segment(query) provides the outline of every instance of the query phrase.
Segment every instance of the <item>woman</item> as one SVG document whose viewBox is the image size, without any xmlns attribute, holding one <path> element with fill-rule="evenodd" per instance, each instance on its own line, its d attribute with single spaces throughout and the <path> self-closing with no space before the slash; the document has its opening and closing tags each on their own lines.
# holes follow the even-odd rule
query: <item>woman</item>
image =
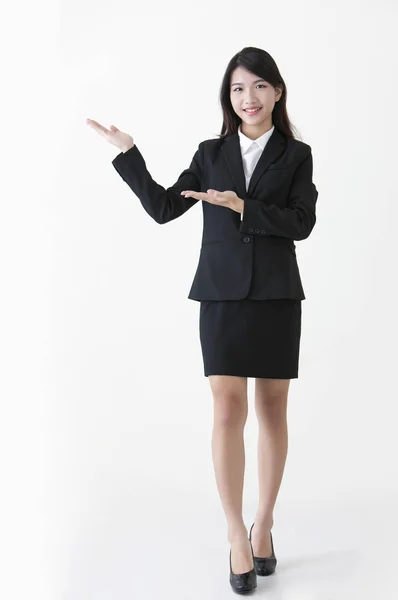
<svg viewBox="0 0 398 600">
<path fill-rule="evenodd" d="M 153 180 L 132 137 L 112 126 L 109 130 L 92 120 L 86 122 L 121 151 L 111 163 L 137 196 L 150 216 L 158 223 L 166 223 L 180 216 L 201 200 L 204 219 L 202 246 L 196 274 L 188 297 L 200 302 L 200 337 L 205 373 L 209 380 L 214 400 L 214 419 L 212 450 L 217 486 L 227 520 L 230 568 L 229 581 L 234 591 L 242 593 L 257 587 L 257 575 L 270 575 L 277 564 L 272 541 L 273 512 L 286 461 L 288 441 L 286 411 L 290 379 L 298 377 L 299 352 L 301 329 L 301 301 L 305 298 L 297 263 L 294 240 L 302 240 L 309 236 L 316 222 L 315 208 L 318 192 L 312 180 L 312 155 L 310 146 L 294 138 L 286 108 L 286 87 L 274 59 L 262 49 L 246 47 L 230 60 L 223 78 L 220 97 L 223 114 L 223 125 L 219 138 L 206 140 L 200 143 L 189 168 L 183 171 L 174 185 L 166 189 Z M 247 377 L 255 377 L 255 408 L 259 426 L 258 451 L 259 503 L 249 537 L 242 516 L 242 503 L 245 460 L 244 429 L 248 413 Z"/>
</svg>

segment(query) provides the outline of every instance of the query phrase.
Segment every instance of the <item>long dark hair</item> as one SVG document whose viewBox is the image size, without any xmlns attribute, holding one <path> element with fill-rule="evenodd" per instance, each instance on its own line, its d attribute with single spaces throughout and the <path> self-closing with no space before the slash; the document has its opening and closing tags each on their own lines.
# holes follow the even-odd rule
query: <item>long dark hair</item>
<svg viewBox="0 0 398 600">
<path fill-rule="evenodd" d="M 230 101 L 230 89 L 232 72 L 238 67 L 242 67 L 268 82 L 274 87 L 282 88 L 282 94 L 279 100 L 275 104 L 272 115 L 273 124 L 283 135 L 294 138 L 293 127 L 288 116 L 286 107 L 287 93 L 287 88 L 275 61 L 269 53 L 262 49 L 254 47 L 245 47 L 234 56 L 229 62 L 222 81 L 220 92 L 220 101 L 223 114 L 223 122 L 220 137 L 224 137 L 237 132 L 242 120 L 235 112 Z"/>
</svg>

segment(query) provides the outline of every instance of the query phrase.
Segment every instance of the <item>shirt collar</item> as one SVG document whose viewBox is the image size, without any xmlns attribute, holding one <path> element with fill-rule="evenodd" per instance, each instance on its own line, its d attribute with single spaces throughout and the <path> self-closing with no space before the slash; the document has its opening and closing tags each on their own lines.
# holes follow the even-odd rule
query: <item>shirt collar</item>
<svg viewBox="0 0 398 600">
<path fill-rule="evenodd" d="M 238 128 L 238 132 L 242 154 L 245 154 L 254 141 L 260 146 L 261 150 L 264 150 L 266 144 L 273 132 L 275 128 L 274 124 L 271 129 L 263 134 L 259 137 L 254 140 L 251 139 L 241 132 L 241 123 Z"/>
</svg>

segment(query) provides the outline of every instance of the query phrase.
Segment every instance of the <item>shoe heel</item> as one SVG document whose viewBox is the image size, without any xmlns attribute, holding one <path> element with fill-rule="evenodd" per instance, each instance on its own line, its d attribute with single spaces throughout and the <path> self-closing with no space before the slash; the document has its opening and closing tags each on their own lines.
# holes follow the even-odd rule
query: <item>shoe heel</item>
<svg viewBox="0 0 398 600">
<path fill-rule="evenodd" d="M 271 556 L 263 558 L 254 556 L 254 567 L 257 575 L 262 576 L 266 576 L 270 575 L 275 572 L 277 564 L 277 559 L 275 555 L 272 534 L 271 530 L 270 532 L 272 552 Z M 254 522 L 250 528 L 249 539 L 251 542 L 251 534 Z"/>
</svg>

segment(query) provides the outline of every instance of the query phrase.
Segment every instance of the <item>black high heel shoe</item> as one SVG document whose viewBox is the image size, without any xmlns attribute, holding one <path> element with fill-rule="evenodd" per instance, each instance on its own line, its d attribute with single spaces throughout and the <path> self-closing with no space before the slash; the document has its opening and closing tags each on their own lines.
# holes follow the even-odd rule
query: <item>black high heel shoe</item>
<svg viewBox="0 0 398 600">
<path fill-rule="evenodd" d="M 230 576 L 229 578 L 232 589 L 237 593 L 243 594 L 251 591 L 257 587 L 257 577 L 256 573 L 255 566 L 250 571 L 243 573 L 239 574 L 235 574 L 232 572 L 231 555 L 231 548 L 230 550 L 229 558 L 230 566 Z M 252 546 L 251 545 L 251 549 L 254 563 L 255 559 L 254 558 Z"/>
<path fill-rule="evenodd" d="M 271 575 L 275 571 L 277 563 L 277 559 L 275 555 L 272 536 L 272 533 L 270 532 L 272 551 L 271 556 L 263 558 L 254 556 L 254 564 L 255 570 L 257 575 L 264 576 Z M 251 534 L 254 522 L 250 528 L 249 539 L 251 542 Z"/>
</svg>

